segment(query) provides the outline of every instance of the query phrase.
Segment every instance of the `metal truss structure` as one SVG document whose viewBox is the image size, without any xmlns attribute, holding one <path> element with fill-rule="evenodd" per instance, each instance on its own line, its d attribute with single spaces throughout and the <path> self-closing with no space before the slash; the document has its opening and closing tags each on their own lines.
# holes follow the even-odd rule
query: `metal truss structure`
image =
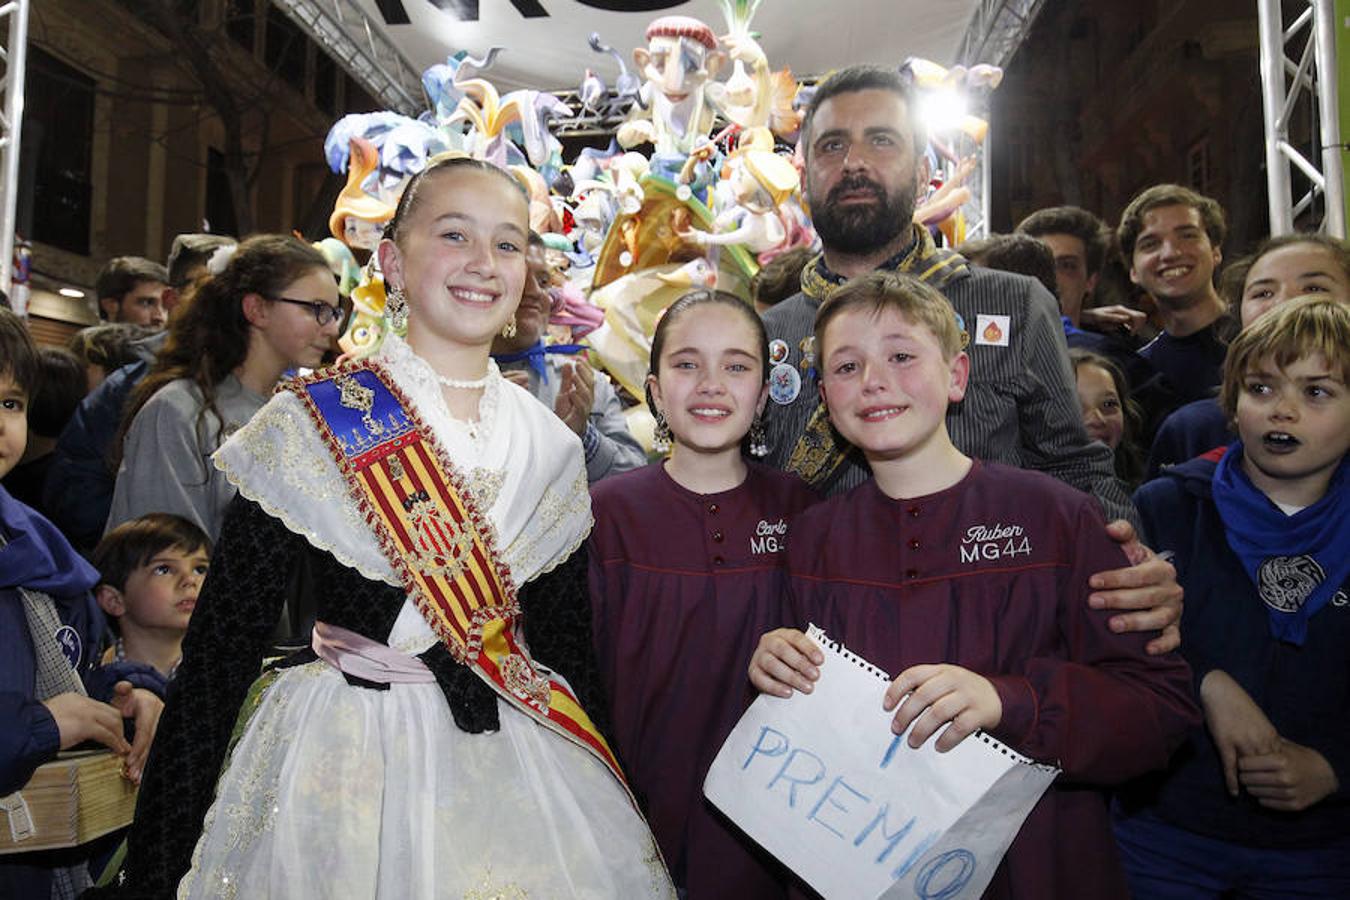
<svg viewBox="0 0 1350 900">
<path fill-rule="evenodd" d="M 1027 36 L 1045 0 L 980 0 L 959 46 L 955 59 L 956 63 L 968 66 L 980 63 L 1006 67 Z"/>
<path fill-rule="evenodd" d="M 1346 223 L 1335 40 L 1336 20 L 1334 0 L 1257 0 L 1265 143 L 1271 234 L 1292 233 L 1295 221 L 1321 198 L 1322 216 L 1318 229 L 1337 238 L 1346 238 Z M 1310 182 L 1307 192 L 1295 202 L 1293 198 L 1292 177 L 1294 167 Z M 1296 146 L 1290 125 L 1296 121 L 1308 122 L 1303 150 Z M 1291 25 L 1284 27 L 1286 9 L 1293 15 Z"/>
<path fill-rule="evenodd" d="M 416 118 L 426 108 L 420 73 L 389 38 L 380 22 L 367 15 L 357 0 L 272 0 L 275 4 L 303 29 L 386 109 Z"/>
<path fill-rule="evenodd" d="M 3 86 L 3 109 L 0 113 L 0 289 L 9 295 L 13 275 L 21 132 L 23 114 L 29 4 L 27 0 L 9 0 L 0 6 L 0 21 L 8 24 L 8 40 L 0 55 L 3 71 L 0 75 L 0 82 Z"/>
<path fill-rule="evenodd" d="M 969 67 L 981 63 L 1006 67 L 1026 38 L 1045 0 L 980 0 L 974 11 L 957 51 L 954 63 Z M 990 156 L 990 141 L 987 137 L 979 149 L 976 169 L 966 183 L 973 196 L 963 207 L 967 219 L 966 234 L 967 239 L 989 236 L 991 211 Z"/>
<path fill-rule="evenodd" d="M 616 108 L 617 96 L 611 88 L 606 95 L 603 108 L 595 111 L 585 109 L 577 90 L 563 90 L 551 92 L 567 106 L 571 114 L 565 117 L 554 118 L 549 121 L 549 130 L 559 139 L 613 135 L 624 121 L 631 104 L 623 108 Z"/>
</svg>

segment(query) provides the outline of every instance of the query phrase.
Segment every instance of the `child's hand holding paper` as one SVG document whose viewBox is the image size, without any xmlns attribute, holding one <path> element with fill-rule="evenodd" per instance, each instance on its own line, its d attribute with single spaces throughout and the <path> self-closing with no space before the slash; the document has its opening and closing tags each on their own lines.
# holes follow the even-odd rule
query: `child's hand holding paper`
<svg viewBox="0 0 1350 900">
<path fill-rule="evenodd" d="M 912 666 L 901 673 L 886 691 L 882 707 L 888 711 L 895 709 L 891 732 L 898 735 L 914 724 L 908 738 L 909 745 L 915 749 L 921 746 L 946 723 L 951 723 L 943 732 L 936 745 L 938 752 L 946 752 L 979 729 L 993 729 L 1002 719 L 1002 705 L 997 691 L 989 680 L 968 669 L 948 664 Z"/>
</svg>

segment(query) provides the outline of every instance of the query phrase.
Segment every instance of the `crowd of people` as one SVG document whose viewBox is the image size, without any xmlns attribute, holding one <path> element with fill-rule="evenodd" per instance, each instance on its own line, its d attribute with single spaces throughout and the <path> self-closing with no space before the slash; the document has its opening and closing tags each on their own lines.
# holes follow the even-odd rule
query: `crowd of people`
<svg viewBox="0 0 1350 900">
<path fill-rule="evenodd" d="M 1350 896 L 1350 668 L 1344 648 L 1350 635 L 1350 248 L 1324 235 L 1275 236 L 1224 268 L 1225 213 L 1215 201 L 1173 184 L 1141 190 L 1113 229 L 1078 207 L 1038 210 L 1008 234 L 946 249 L 914 218 L 926 144 L 909 84 L 891 70 L 857 66 L 822 81 L 808 105 L 799 144 L 818 251 L 785 253 L 762 268 L 747 299 L 709 288 L 688 291 L 656 322 L 644 399 L 656 422 L 653 457 L 629 430 L 623 393 L 575 347 L 547 346 L 549 266 L 522 186 L 501 168 L 465 157 L 435 161 L 408 184 L 376 250 L 394 327 L 371 355 L 335 355 L 346 314 L 327 258 L 298 237 L 180 235 L 166 264 L 120 257 L 97 280 L 102 323 L 58 349 L 35 347 L 21 319 L 0 309 L 0 717 L 0 794 L 6 804 L 57 751 L 93 742 L 121 755 L 141 794 L 128 832 L 78 854 L 0 858 L 0 895 L 20 897 L 789 897 L 810 890 L 706 801 L 700 788 L 713 758 L 754 696 L 808 693 L 824 674 L 810 622 L 894 677 L 884 702 L 894 734 L 947 751 L 979 730 L 1064 771 L 1019 830 L 986 897 Z M 1140 304 L 1095 303 L 1096 284 L 1113 253 L 1139 291 Z"/>
</svg>

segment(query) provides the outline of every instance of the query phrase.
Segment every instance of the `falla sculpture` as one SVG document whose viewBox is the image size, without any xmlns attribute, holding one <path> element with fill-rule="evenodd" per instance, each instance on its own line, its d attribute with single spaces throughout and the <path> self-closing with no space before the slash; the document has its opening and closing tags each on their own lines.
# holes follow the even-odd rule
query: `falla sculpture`
<svg viewBox="0 0 1350 900">
<path fill-rule="evenodd" d="M 673 300 L 693 287 L 715 287 L 749 299 L 749 283 L 760 265 L 786 249 L 816 241 L 801 199 L 801 159 L 793 151 L 808 94 L 786 68 L 774 70 L 751 22 L 762 0 L 720 0 L 725 34 L 690 16 L 664 15 L 651 21 L 629 67 L 623 55 L 592 32 L 587 45 L 602 59 L 580 73 L 576 109 L 548 92 L 520 90 L 501 95 L 491 80 L 492 65 L 511 48 L 493 47 L 478 59 L 460 51 L 422 75 L 429 108 L 415 119 L 388 112 L 349 115 L 335 123 L 324 146 L 330 166 L 347 179 L 333 211 L 326 254 L 347 282 L 354 311 L 340 345 L 351 355 L 371 352 L 387 331 L 383 280 L 371 253 L 408 180 L 442 154 L 465 154 L 500 165 L 517 177 L 529 196 L 531 228 L 546 236 L 552 273 L 553 333 L 562 341 L 586 343 L 592 363 L 608 372 L 638 402 L 632 414 L 642 420 L 642 386 L 656 320 Z M 998 86 L 1003 72 L 994 66 L 950 67 L 913 57 L 898 67 L 913 80 L 921 101 L 944 111 L 930 120 L 929 183 L 916 205 L 915 219 L 954 245 L 964 240 L 972 174 L 989 125 L 950 100 L 986 94 Z M 585 114 L 620 120 L 609 148 L 586 148 L 568 161 L 549 127 L 553 119 Z M 604 79 L 617 68 L 611 89 Z"/>
</svg>

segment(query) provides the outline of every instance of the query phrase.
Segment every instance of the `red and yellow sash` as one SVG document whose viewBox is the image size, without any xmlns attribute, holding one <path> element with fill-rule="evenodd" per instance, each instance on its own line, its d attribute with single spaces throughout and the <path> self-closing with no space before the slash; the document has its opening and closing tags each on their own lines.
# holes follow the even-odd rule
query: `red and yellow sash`
<svg viewBox="0 0 1350 900">
<path fill-rule="evenodd" d="M 502 697 L 540 723 L 593 753 L 628 787 L 614 755 L 568 687 L 540 670 L 517 640 L 515 623 L 520 611 L 509 570 L 497 554 L 492 526 L 481 514 L 445 452 L 379 363 L 368 359 L 291 381 L 285 387 L 301 397 L 348 483 L 385 556 L 423 617 L 458 662 L 472 667 Z"/>
</svg>

